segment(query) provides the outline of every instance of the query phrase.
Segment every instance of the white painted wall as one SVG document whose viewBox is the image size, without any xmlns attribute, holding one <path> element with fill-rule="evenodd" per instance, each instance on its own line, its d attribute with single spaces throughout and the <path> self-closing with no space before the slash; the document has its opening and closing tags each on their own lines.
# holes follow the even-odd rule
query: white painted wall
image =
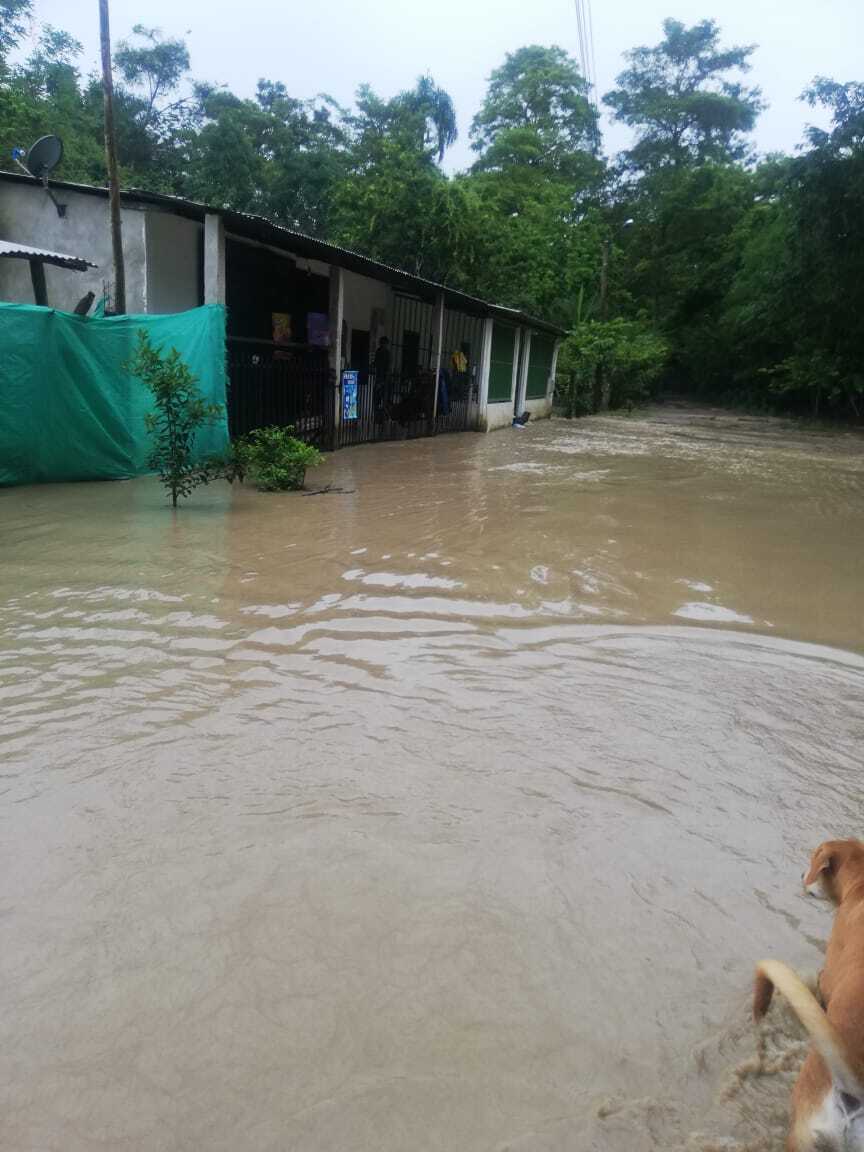
<svg viewBox="0 0 864 1152">
<path fill-rule="evenodd" d="M 0 180 L 0 238 L 88 259 L 99 266 L 84 272 L 45 266 L 49 306 L 70 312 L 85 293 L 92 289 L 98 301 L 112 277 L 112 260 L 107 198 L 70 191 L 56 192 L 57 198 L 68 206 L 66 216 L 60 217 L 41 185 Z M 126 280 L 127 310 L 131 313 L 145 311 L 146 265 L 145 212 L 123 207 L 122 219 Z M 0 300 L 33 304 L 33 293 L 28 263 L 22 260 L 0 259 Z"/>
<path fill-rule="evenodd" d="M 175 313 L 198 307 L 202 302 L 199 284 L 199 248 L 203 227 L 197 222 L 152 208 L 145 213 L 147 287 L 146 298 L 147 311 L 151 313 Z"/>
<path fill-rule="evenodd" d="M 532 420 L 542 419 L 551 417 L 552 411 L 552 398 L 547 396 L 546 398 L 530 399 L 525 401 L 523 407 L 523 411 L 529 411 Z"/>
<path fill-rule="evenodd" d="M 481 431 L 488 431 L 488 397 L 491 362 L 491 349 L 493 329 L 493 320 L 490 316 L 483 321 L 483 327 L 478 385 L 479 385 L 477 423 L 477 429 Z"/>
<path fill-rule="evenodd" d="M 514 413 L 522 414 L 526 409 L 527 375 L 530 361 L 532 337 L 532 332 L 528 329 L 521 329 L 520 355 L 514 406 Z"/>
<path fill-rule="evenodd" d="M 511 427 L 514 416 L 514 406 L 512 398 L 504 402 L 488 403 L 486 412 L 485 431 L 490 432 L 502 428 Z"/>
<path fill-rule="evenodd" d="M 347 347 L 342 350 L 346 362 L 350 361 L 350 341 L 352 328 L 371 331 L 370 355 L 377 344 L 377 335 L 372 330 L 372 310 L 379 309 L 387 312 L 389 305 L 389 289 L 385 283 L 345 270 L 343 274 L 344 290 L 344 318 L 347 331 Z M 387 331 L 385 322 L 382 328 L 382 333 Z"/>
</svg>

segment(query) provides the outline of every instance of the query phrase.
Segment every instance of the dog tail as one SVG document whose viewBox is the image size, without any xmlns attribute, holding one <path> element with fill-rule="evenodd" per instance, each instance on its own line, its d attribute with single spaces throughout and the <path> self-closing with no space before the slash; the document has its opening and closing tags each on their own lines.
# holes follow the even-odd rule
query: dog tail
<svg viewBox="0 0 864 1152">
<path fill-rule="evenodd" d="M 860 1100 L 864 1099 L 864 1087 L 859 1077 L 852 1069 L 844 1043 L 813 994 L 795 972 L 783 962 L 767 960 L 757 964 L 754 986 L 753 1003 L 754 1020 L 760 1020 L 768 1010 L 775 987 L 784 995 L 808 1033 L 826 1065 L 833 1081 L 841 1091 Z"/>
</svg>

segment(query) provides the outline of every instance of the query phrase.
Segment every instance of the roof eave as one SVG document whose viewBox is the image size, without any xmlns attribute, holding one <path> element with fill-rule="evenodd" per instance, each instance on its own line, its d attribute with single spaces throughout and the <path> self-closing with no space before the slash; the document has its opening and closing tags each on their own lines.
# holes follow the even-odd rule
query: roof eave
<svg viewBox="0 0 864 1152">
<path fill-rule="evenodd" d="M 121 190 L 121 200 L 129 204 L 147 204 L 168 209 L 179 215 L 202 222 L 207 215 L 221 215 L 231 230 L 246 239 L 256 239 L 295 254 L 320 259 L 324 262 L 400 287 L 424 298 L 434 300 L 440 292 L 448 302 L 480 315 L 493 317 L 563 337 L 567 330 L 557 325 L 517 310 L 504 307 L 378 261 L 353 251 L 290 229 L 261 216 L 188 200 L 172 195 L 135 189 Z M 108 195 L 107 187 L 52 180 L 51 185 L 59 190 L 103 197 Z M 41 186 L 41 182 L 22 173 L 0 171 L 0 179 L 18 183 Z"/>
</svg>

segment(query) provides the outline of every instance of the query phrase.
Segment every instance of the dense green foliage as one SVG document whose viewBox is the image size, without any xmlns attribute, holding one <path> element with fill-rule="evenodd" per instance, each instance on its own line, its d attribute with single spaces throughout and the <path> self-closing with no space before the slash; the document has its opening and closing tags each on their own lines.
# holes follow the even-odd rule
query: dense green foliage
<svg viewBox="0 0 864 1152">
<path fill-rule="evenodd" d="M 196 464 L 194 449 L 196 433 L 201 428 L 217 419 L 222 413 L 221 406 L 207 403 L 198 388 L 194 377 L 176 349 L 166 353 L 153 346 L 146 332 L 141 329 L 137 348 L 129 366 L 130 372 L 144 383 L 153 395 L 155 410 L 145 416 L 146 426 L 154 441 L 149 464 L 158 473 L 176 509 L 179 498 L 187 498 L 197 486 L 208 483 L 215 476 L 211 468 Z"/>
<path fill-rule="evenodd" d="M 753 46 L 724 46 L 720 28 L 710 19 L 689 26 L 667 19 L 657 44 L 634 48 L 605 103 L 613 117 L 633 129 L 634 146 L 611 162 L 603 157 L 596 110 L 575 61 L 560 47 L 529 45 L 510 53 L 493 75 L 469 131 L 476 159 L 469 170 L 449 177 L 440 166 L 457 133 L 454 103 L 429 75 L 388 100 L 362 85 L 350 110 L 324 95 L 302 100 L 279 81 L 262 79 L 252 99 L 192 79 L 186 43 L 139 24 L 116 49 L 118 137 L 122 179 L 127 185 L 160 190 L 259 213 L 428 277 L 575 328 L 562 358 L 562 389 L 574 406 L 631 401 L 662 376 L 665 386 L 715 399 L 859 418 L 864 408 L 864 84 L 816 78 L 802 98 L 833 118 L 828 131 L 808 130 L 803 148 L 793 156 L 755 157 L 749 135 L 764 104 L 758 89 L 745 83 Z M 11 167 L 10 150 L 54 130 L 67 145 L 62 177 L 103 182 L 101 83 L 80 71 L 80 45 L 59 29 L 32 26 L 31 0 L 0 0 L 0 164 Z"/>
<path fill-rule="evenodd" d="M 248 475 L 261 491 L 301 490 L 304 485 L 306 471 L 323 463 L 324 457 L 316 447 L 296 438 L 293 427 L 279 427 L 273 426 L 254 430 L 232 445 L 232 466 L 228 471 L 229 478 L 237 477 L 242 480 Z"/>
<path fill-rule="evenodd" d="M 631 406 L 649 397 L 667 362 L 668 348 L 663 338 L 644 323 L 617 317 L 610 321 L 590 320 L 578 325 L 564 342 L 561 349 L 557 379 L 557 395 L 566 416 L 576 416 L 607 407 Z"/>
</svg>

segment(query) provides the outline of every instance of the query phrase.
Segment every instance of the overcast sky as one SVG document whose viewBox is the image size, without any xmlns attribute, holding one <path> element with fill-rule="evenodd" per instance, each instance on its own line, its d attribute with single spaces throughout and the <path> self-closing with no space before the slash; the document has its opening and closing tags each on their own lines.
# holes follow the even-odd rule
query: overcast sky
<svg viewBox="0 0 864 1152">
<path fill-rule="evenodd" d="M 259 77 L 283 81 L 292 95 L 306 98 L 324 90 L 346 105 L 361 82 L 368 82 L 384 97 L 411 85 L 426 70 L 453 96 L 459 117 L 460 141 L 448 154 L 447 168 L 465 167 L 471 160 L 467 129 L 484 93 L 487 77 L 508 52 L 528 43 L 559 44 L 578 57 L 577 21 L 572 0 L 321 0 L 111 0 L 112 39 L 122 38 L 138 21 L 188 39 L 195 77 L 226 84 L 239 95 L 252 95 Z M 755 138 L 759 151 L 791 150 L 800 142 L 804 124 L 818 118 L 796 98 L 815 74 L 829 75 L 838 80 L 863 79 L 864 0 L 592 0 L 599 94 L 609 89 L 622 66 L 622 53 L 634 46 L 659 40 L 661 20 L 669 15 L 688 23 L 711 16 L 720 22 L 726 43 L 757 43 L 749 82 L 760 84 L 770 106 L 760 119 Z M 35 0 L 36 18 L 72 32 L 84 44 L 87 63 L 95 66 L 98 54 L 98 1 L 92 0 Z M 607 153 L 628 145 L 627 131 L 604 123 Z"/>
</svg>

